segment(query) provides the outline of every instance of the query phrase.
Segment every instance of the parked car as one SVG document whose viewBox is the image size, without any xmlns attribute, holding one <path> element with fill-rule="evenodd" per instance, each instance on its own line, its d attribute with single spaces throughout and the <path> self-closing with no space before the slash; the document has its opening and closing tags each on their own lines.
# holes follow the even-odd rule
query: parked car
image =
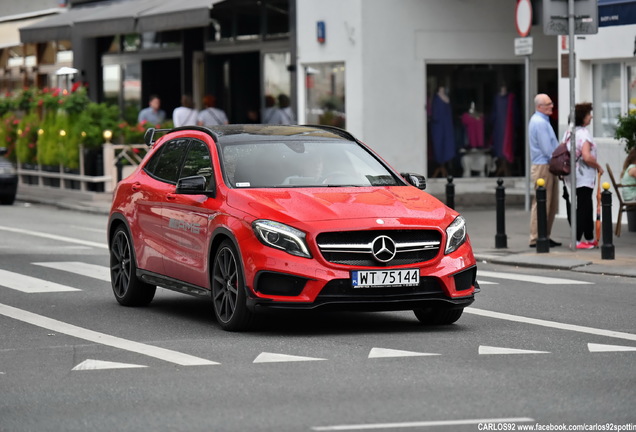
<svg viewBox="0 0 636 432">
<path fill-rule="evenodd" d="M 218 323 L 224 330 L 237 331 L 251 327 L 255 313 L 265 309 L 299 309 L 412 310 L 423 324 L 450 324 L 459 319 L 464 308 L 472 303 L 477 288 L 476 265 L 463 217 L 424 191 L 425 177 L 413 174 L 399 174 L 369 148 L 347 132 L 330 126 L 230 125 L 210 128 L 184 127 L 168 130 L 148 130 L 145 142 L 152 147 L 136 171 L 119 183 L 114 193 L 108 228 L 112 286 L 116 300 L 124 306 L 144 306 L 152 302 L 157 286 L 211 299 Z"/>
<path fill-rule="evenodd" d="M 17 172 L 13 163 L 4 157 L 7 152 L 7 148 L 1 147 L 0 150 L 0 204 L 5 205 L 11 205 L 14 203 L 17 191 L 18 179 Z"/>
</svg>

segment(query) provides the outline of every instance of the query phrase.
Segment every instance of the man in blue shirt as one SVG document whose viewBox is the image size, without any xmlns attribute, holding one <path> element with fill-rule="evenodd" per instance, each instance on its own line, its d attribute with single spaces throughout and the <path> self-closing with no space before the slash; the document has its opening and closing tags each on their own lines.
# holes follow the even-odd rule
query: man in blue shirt
<svg viewBox="0 0 636 432">
<path fill-rule="evenodd" d="M 551 239 L 551 231 L 558 208 L 559 194 L 559 178 L 549 172 L 549 162 L 553 152 L 558 145 L 557 137 L 550 123 L 549 117 L 553 111 L 553 102 L 547 94 L 539 94 L 534 98 L 535 112 L 530 120 L 528 128 L 531 163 L 531 180 L 536 189 L 536 181 L 541 177 L 545 180 L 547 224 L 547 236 L 550 240 L 550 247 L 561 246 L 561 244 Z M 535 247 L 538 235 L 537 222 L 537 205 L 535 196 L 532 203 L 530 227 L 530 247 Z"/>
<path fill-rule="evenodd" d="M 149 106 L 143 109 L 139 112 L 138 119 L 138 123 L 142 123 L 146 122 L 155 125 L 159 124 L 164 121 L 166 116 L 165 111 L 160 109 L 161 102 L 159 97 L 155 95 L 151 95 L 149 99 Z"/>
</svg>

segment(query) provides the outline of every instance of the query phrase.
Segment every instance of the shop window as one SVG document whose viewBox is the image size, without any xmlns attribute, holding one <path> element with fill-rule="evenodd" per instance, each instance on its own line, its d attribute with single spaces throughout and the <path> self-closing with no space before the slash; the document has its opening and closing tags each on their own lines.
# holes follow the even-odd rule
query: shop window
<svg viewBox="0 0 636 432">
<path fill-rule="evenodd" d="M 284 53 L 268 53 L 264 54 L 263 64 L 264 66 L 265 94 L 276 97 L 282 93 L 283 93 L 289 96 L 291 87 L 290 74 L 288 69 L 291 59 L 290 52 Z"/>
<path fill-rule="evenodd" d="M 628 84 L 627 88 L 628 92 L 628 112 L 632 113 L 636 108 L 636 64 L 627 64 L 627 70 Z"/>
<path fill-rule="evenodd" d="M 526 123 L 524 119 L 523 102 L 525 83 L 523 66 L 515 64 L 440 64 L 427 66 L 427 93 L 426 97 L 428 134 L 426 143 L 429 163 L 428 170 L 431 177 L 478 177 L 523 176 L 525 172 L 525 137 Z M 546 84 L 542 90 L 556 97 L 556 71 L 553 71 L 554 79 L 544 78 L 545 84 L 554 80 L 554 90 Z"/>
<path fill-rule="evenodd" d="M 346 124 L 345 99 L 345 63 L 321 63 L 317 64 L 305 65 L 306 93 L 306 123 L 311 124 L 319 124 L 335 126 L 345 128 Z"/>
<path fill-rule="evenodd" d="M 621 113 L 622 104 L 621 99 L 621 63 L 605 63 L 593 65 L 593 104 L 594 108 L 593 125 L 593 135 L 599 137 L 613 137 L 618 115 Z"/>
<path fill-rule="evenodd" d="M 104 96 L 103 101 L 106 103 L 119 106 L 121 78 L 121 69 L 120 65 L 105 65 L 103 68 L 103 86 Z"/>
<path fill-rule="evenodd" d="M 235 39 L 243 39 L 271 38 L 289 35 L 289 0 L 227 0 L 222 2 L 215 4 L 211 12 L 211 23 L 208 33 L 207 40 L 212 41 Z"/>
</svg>

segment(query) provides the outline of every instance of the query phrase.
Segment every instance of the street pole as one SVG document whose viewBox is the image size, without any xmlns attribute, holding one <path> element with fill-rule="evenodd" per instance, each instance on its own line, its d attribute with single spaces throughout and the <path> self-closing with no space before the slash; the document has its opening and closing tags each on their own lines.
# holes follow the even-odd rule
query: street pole
<svg viewBox="0 0 636 432">
<path fill-rule="evenodd" d="M 576 191 L 576 148 L 575 125 L 575 57 L 574 51 L 575 15 L 574 0 L 568 0 L 568 10 L 569 66 L 570 107 L 570 113 L 568 126 L 570 129 L 570 182 L 570 203 L 571 215 L 570 219 L 571 223 L 571 243 L 570 247 L 572 251 L 576 250 L 576 239 L 577 225 L 576 210 L 577 206 Z"/>
<path fill-rule="evenodd" d="M 531 187 L 534 191 L 534 185 L 531 185 L 530 173 L 531 169 L 529 135 L 526 130 L 525 139 L 525 180 L 526 184 L 525 197 L 525 210 L 526 212 L 530 211 L 530 193 Z M 524 114 L 526 128 L 529 123 L 530 117 L 530 112 L 529 108 L 530 100 L 530 55 L 525 55 L 525 101 Z"/>
</svg>

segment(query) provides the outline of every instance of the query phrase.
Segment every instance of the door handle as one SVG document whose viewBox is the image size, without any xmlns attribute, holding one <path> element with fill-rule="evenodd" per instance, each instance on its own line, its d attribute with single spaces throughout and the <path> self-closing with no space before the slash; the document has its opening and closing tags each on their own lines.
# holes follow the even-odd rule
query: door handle
<svg viewBox="0 0 636 432">
<path fill-rule="evenodd" d="M 137 182 L 133 184 L 132 183 L 131 189 L 136 192 L 137 190 L 138 192 L 141 188 L 141 183 Z"/>
<path fill-rule="evenodd" d="M 172 193 L 168 193 L 166 196 L 166 199 L 169 200 L 174 200 L 176 199 L 176 195 Z"/>
</svg>

